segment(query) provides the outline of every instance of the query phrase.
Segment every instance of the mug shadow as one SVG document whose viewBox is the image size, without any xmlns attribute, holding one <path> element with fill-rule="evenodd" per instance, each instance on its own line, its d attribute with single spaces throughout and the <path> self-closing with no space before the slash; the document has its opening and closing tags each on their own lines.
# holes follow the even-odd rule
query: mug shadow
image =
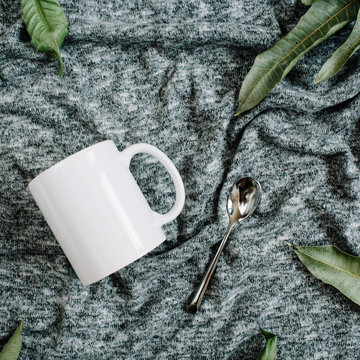
<svg viewBox="0 0 360 360">
<path fill-rule="evenodd" d="M 116 290 L 117 294 L 127 300 L 131 300 L 132 298 L 132 294 L 131 287 L 127 281 L 118 273 L 120 272 L 115 272 L 117 273 L 114 273 L 109 276 L 111 281 L 111 282 Z"/>
</svg>

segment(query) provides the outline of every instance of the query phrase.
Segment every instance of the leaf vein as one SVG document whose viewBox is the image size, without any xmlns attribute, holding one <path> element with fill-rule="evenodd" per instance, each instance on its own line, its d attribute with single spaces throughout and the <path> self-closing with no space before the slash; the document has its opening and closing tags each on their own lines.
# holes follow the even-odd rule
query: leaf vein
<svg viewBox="0 0 360 360">
<path fill-rule="evenodd" d="M 260 85 L 271 72 L 284 61 L 287 57 L 291 55 L 298 49 L 300 45 L 303 45 L 306 40 L 311 39 L 311 36 L 316 33 L 319 29 L 320 28 L 322 28 L 327 25 L 331 29 L 330 24 L 329 24 L 331 20 L 336 19 L 339 13 L 340 13 L 347 9 L 347 8 L 358 0 L 352 0 L 348 3 L 344 4 L 344 6 L 331 16 L 323 23 L 317 27 L 309 34 L 298 44 L 281 58 L 280 60 L 273 65 L 267 73 L 263 75 L 258 83 L 252 89 L 244 99 L 242 99 L 241 104 L 244 104 L 250 97 L 257 87 L 261 86 Z"/>
<path fill-rule="evenodd" d="M 310 255 L 305 252 L 300 250 L 299 247 L 295 247 L 295 249 L 306 256 L 323 264 L 333 268 L 340 271 L 344 272 L 360 280 L 360 276 L 356 274 L 354 274 L 349 271 L 345 269 L 334 265 L 322 260 L 320 260 L 315 257 Z"/>
</svg>

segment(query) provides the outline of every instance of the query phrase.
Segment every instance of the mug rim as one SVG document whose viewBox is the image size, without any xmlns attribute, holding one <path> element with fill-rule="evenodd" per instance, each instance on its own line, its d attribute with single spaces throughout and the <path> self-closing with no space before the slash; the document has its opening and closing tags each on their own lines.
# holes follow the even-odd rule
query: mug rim
<svg viewBox="0 0 360 360">
<path fill-rule="evenodd" d="M 52 171 L 59 167 L 60 166 L 66 161 L 72 158 L 76 157 L 85 153 L 92 149 L 94 147 L 102 144 L 109 143 L 113 143 L 114 145 L 114 141 L 109 139 L 107 140 L 101 141 L 99 142 L 86 147 L 72 154 L 57 162 L 41 172 L 34 178 L 31 180 L 27 187 L 30 188 L 31 185 L 41 177 L 47 173 Z"/>
</svg>

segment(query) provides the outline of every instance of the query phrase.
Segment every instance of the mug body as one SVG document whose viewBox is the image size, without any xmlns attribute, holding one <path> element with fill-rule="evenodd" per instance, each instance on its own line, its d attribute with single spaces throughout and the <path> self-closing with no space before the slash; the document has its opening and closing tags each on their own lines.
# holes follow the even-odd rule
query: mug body
<svg viewBox="0 0 360 360">
<path fill-rule="evenodd" d="M 165 239 L 165 235 L 156 220 L 155 213 L 151 209 L 117 148 L 113 142 L 109 140 L 91 146 L 72 155 L 46 170 L 29 183 L 29 189 L 47 222 L 78 276 L 84 285 L 88 285 L 105 277 L 138 259 L 162 243 Z"/>
</svg>

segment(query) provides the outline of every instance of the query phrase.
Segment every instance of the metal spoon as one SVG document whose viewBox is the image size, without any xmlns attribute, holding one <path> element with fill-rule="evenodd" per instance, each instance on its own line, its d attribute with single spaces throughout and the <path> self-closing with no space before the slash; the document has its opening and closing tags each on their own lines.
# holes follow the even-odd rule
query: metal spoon
<svg viewBox="0 0 360 360">
<path fill-rule="evenodd" d="M 228 198 L 227 211 L 229 218 L 229 224 L 227 232 L 220 245 L 213 259 L 210 264 L 204 277 L 189 307 L 189 311 L 194 313 L 198 310 L 212 275 L 215 269 L 221 253 L 232 229 L 235 224 L 251 216 L 259 204 L 260 202 L 262 192 L 260 183 L 249 177 L 243 177 L 234 183 Z"/>
</svg>

